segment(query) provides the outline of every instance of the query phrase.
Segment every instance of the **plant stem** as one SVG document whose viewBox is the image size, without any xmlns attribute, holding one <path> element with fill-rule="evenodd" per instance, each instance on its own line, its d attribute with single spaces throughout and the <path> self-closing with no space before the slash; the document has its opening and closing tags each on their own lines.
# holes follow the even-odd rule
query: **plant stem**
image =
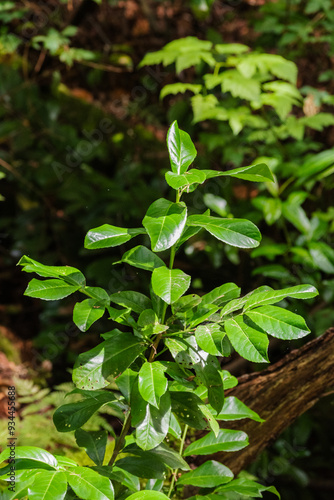
<svg viewBox="0 0 334 500">
<path fill-rule="evenodd" d="M 157 336 L 152 346 L 148 360 L 149 362 L 153 361 L 157 352 L 157 349 L 162 336 L 164 332 L 160 332 Z M 173 267 L 175 257 L 176 249 L 176 244 L 175 244 L 171 247 L 170 256 L 169 268 L 172 269 Z M 161 320 L 162 324 L 164 324 L 166 311 L 167 309 L 167 304 L 168 303 L 164 302 Z M 178 203 L 180 199 L 180 192 L 181 191 L 177 190 L 176 195 L 176 203 Z"/>
<path fill-rule="evenodd" d="M 148 360 L 148 362 L 153 362 L 154 359 L 157 352 L 157 348 L 162 336 L 162 333 L 164 332 L 160 332 L 157 336 L 152 346 Z"/>
<path fill-rule="evenodd" d="M 131 426 L 131 412 L 127 412 L 129 413 L 126 415 L 122 430 L 120 435 L 117 441 L 116 442 L 114 450 L 111 458 L 108 465 L 112 466 L 119 453 L 123 447 L 124 445 L 125 438 Z"/>
<path fill-rule="evenodd" d="M 178 472 L 179 469 L 178 468 L 174 470 L 172 474 L 172 478 L 168 494 L 169 499 L 170 498 L 173 491 L 175 482 L 176 480 L 176 476 Z M 179 453 L 182 457 L 183 450 L 187 432 L 188 430 L 188 425 L 185 425 L 181 440 L 180 444 Z"/>
</svg>

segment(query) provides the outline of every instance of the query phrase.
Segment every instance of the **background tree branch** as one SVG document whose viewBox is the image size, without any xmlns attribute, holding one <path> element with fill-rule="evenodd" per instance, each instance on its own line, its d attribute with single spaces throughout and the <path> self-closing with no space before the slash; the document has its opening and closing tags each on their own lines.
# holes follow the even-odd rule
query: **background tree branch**
<svg viewBox="0 0 334 500">
<path fill-rule="evenodd" d="M 334 386 L 334 328 L 330 328 L 320 337 L 309 342 L 301 348 L 291 352 L 281 360 L 262 372 L 244 375 L 240 377 L 238 386 L 226 392 L 227 396 L 236 396 L 266 420 L 261 424 L 250 420 L 238 421 L 223 424 L 223 428 L 232 428 L 245 431 L 249 436 L 250 445 L 241 451 L 232 453 L 217 453 L 213 458 L 223 463 L 231 469 L 236 475 L 245 468 L 272 442 L 301 415 L 310 408 L 323 396 L 329 393 Z"/>
</svg>

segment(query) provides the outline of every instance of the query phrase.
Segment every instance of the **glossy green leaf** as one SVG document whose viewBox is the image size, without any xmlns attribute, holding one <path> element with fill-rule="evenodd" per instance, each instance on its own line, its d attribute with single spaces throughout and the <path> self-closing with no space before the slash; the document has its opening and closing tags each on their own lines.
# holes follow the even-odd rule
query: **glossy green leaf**
<svg viewBox="0 0 334 500">
<path fill-rule="evenodd" d="M 134 237 L 140 234 L 145 234 L 145 230 L 141 228 L 135 229 L 121 228 L 113 226 L 108 224 L 103 225 L 98 227 L 90 230 L 86 235 L 84 244 L 85 248 L 90 249 L 95 249 L 108 248 L 118 246 L 125 243 Z"/>
<path fill-rule="evenodd" d="M 199 487 L 208 488 L 216 487 L 222 484 L 227 483 L 234 477 L 232 471 L 219 462 L 211 460 L 213 461 L 208 461 L 198 467 L 194 470 L 183 475 L 178 479 L 178 484 L 190 485 Z"/>
<path fill-rule="evenodd" d="M 163 198 L 160 198 L 151 204 L 147 211 L 142 223 L 150 237 L 152 250 L 156 252 L 160 252 L 169 248 L 177 242 L 181 235 L 186 224 L 187 212 L 186 206 L 183 202 L 173 203 Z"/>
<path fill-rule="evenodd" d="M 182 431 L 181 427 L 178 421 L 173 413 L 171 413 L 171 415 L 169 427 L 168 434 L 170 434 L 177 439 L 181 439 Z"/>
<path fill-rule="evenodd" d="M 232 246 L 243 248 L 250 248 L 257 247 L 261 239 L 261 235 L 257 227 L 251 221 L 240 219 L 225 219 L 203 215 L 195 215 L 188 217 L 187 225 L 192 226 L 201 226 L 219 240 Z"/>
<path fill-rule="evenodd" d="M 176 190 L 181 188 L 185 188 L 191 185 L 196 184 L 202 184 L 206 179 L 205 172 L 197 169 L 192 169 L 183 174 L 179 174 L 172 172 L 168 171 L 165 175 L 165 177 L 167 184 Z"/>
<path fill-rule="evenodd" d="M 206 179 L 208 179 L 220 176 L 228 176 L 250 181 L 257 182 L 263 182 L 274 181 L 273 175 L 268 166 L 263 163 L 242 167 L 222 172 L 213 170 L 201 170 L 205 173 Z"/>
<path fill-rule="evenodd" d="M 150 299 L 141 293 L 133 291 L 121 291 L 110 295 L 110 300 L 114 303 L 124 307 L 129 308 L 138 314 L 142 313 L 146 309 L 152 309 L 152 304 Z"/>
<path fill-rule="evenodd" d="M 222 373 L 223 379 L 224 387 L 226 390 L 237 386 L 238 384 L 238 379 L 234 376 L 231 375 L 227 370 L 223 370 L 223 375 Z"/>
<path fill-rule="evenodd" d="M 227 484 L 218 488 L 217 493 L 219 492 L 230 491 L 234 492 L 243 496 L 254 498 L 262 498 L 262 492 L 267 491 L 272 493 L 276 495 L 280 499 L 280 495 L 274 486 L 267 487 L 260 484 L 250 479 L 244 478 L 241 478 L 234 480 Z"/>
<path fill-rule="evenodd" d="M 160 444 L 164 439 L 168 431 L 171 409 L 171 405 L 169 392 L 165 393 L 160 399 L 159 409 L 146 402 L 142 397 L 139 391 L 138 384 L 134 383 L 131 395 L 132 425 L 137 428 L 135 436 L 137 445 L 144 450 L 150 450 Z"/>
<path fill-rule="evenodd" d="M 183 384 L 187 381 L 185 380 L 194 374 L 193 373 L 185 368 L 181 368 L 178 363 L 171 361 L 161 361 L 161 363 L 165 366 L 166 372 L 172 379 L 179 382 Z M 167 341 L 172 339 L 166 339 L 166 343 Z"/>
<path fill-rule="evenodd" d="M 62 455 L 54 455 L 58 462 L 58 465 L 64 467 L 70 467 L 77 466 L 77 462 L 76 462 L 70 458 Z"/>
<path fill-rule="evenodd" d="M 198 406 L 201 410 L 206 420 L 208 425 L 207 427 L 208 431 L 210 429 L 214 432 L 215 436 L 218 436 L 219 430 L 219 425 L 212 413 L 211 410 L 207 404 L 203 403 L 204 404 Z"/>
<path fill-rule="evenodd" d="M 274 306 L 261 306 L 258 308 L 247 312 L 246 317 L 250 319 L 254 323 L 264 331 L 273 336 L 285 340 L 289 340 L 301 338 L 307 335 L 310 331 L 307 326 L 304 319 L 300 316 L 282 308 Z"/>
<path fill-rule="evenodd" d="M 6 493 L 6 497 L 2 496 L 2 500 L 16 500 L 26 498 L 28 494 L 28 487 L 34 482 L 36 475 L 36 470 L 27 470 L 22 473 L 22 475 L 18 475 L 16 469 L 16 482 L 15 486 L 14 491 L 8 489 Z"/>
<path fill-rule="evenodd" d="M 228 421 L 239 420 L 244 418 L 248 418 L 258 422 L 265 422 L 257 413 L 252 410 L 241 401 L 237 397 L 231 396 L 226 398 L 222 409 L 216 417 L 217 420 L 223 420 Z"/>
<path fill-rule="evenodd" d="M 32 446 L 17 446 L 15 450 L 15 459 L 28 459 L 33 461 L 40 462 L 47 464 L 52 467 L 57 467 L 57 461 L 55 457 L 50 453 L 40 448 Z M 8 459 L 10 455 L 10 449 L 6 448 L 0 455 L 0 463 Z"/>
<path fill-rule="evenodd" d="M 32 279 L 29 283 L 24 295 L 31 297 L 38 298 L 45 300 L 58 300 L 67 297 L 76 291 L 81 287 L 78 285 L 69 285 L 62 280 L 54 279 L 46 280 L 42 280 Z"/>
<path fill-rule="evenodd" d="M 145 490 L 148 490 L 161 491 L 164 485 L 164 481 L 159 479 L 151 479 L 146 483 L 145 488 Z"/>
<path fill-rule="evenodd" d="M 28 487 L 28 492 L 29 498 L 33 498 L 37 500 L 64 500 L 67 490 L 67 478 L 65 472 L 55 471 L 41 471 L 36 474 L 35 479 L 32 485 Z"/>
<path fill-rule="evenodd" d="M 93 390 L 99 389 L 108 385 L 108 376 L 118 377 L 130 365 L 144 349 L 144 345 L 139 342 L 139 340 L 129 333 L 116 331 L 111 337 L 90 350 L 79 355 L 74 365 L 73 380 L 77 387 L 82 389 Z"/>
<path fill-rule="evenodd" d="M 37 474 L 37 472 L 45 470 L 51 471 L 55 471 L 55 467 L 53 467 L 48 464 L 43 463 L 38 461 L 27 459 L 19 459 L 15 458 L 15 473 L 16 479 L 21 481 L 21 477 L 24 477 L 27 471 L 34 471 L 34 474 Z M 0 469 L 0 476 L 4 481 L 13 471 L 13 463 L 9 463 Z M 5 478 L 1 476 L 8 476 Z"/>
<path fill-rule="evenodd" d="M 191 328 L 195 327 L 200 324 L 206 320 L 210 321 L 211 316 L 216 312 L 218 311 L 219 307 L 218 305 L 212 304 L 208 304 L 204 305 L 200 304 L 199 306 L 195 308 L 192 312 L 193 313 L 189 319 L 189 325 Z"/>
<path fill-rule="evenodd" d="M 202 227 L 190 227 L 186 225 L 184 229 L 180 238 L 176 244 L 176 250 L 178 250 L 187 240 L 191 238 L 195 235 L 200 232 L 201 228 Z"/>
<path fill-rule="evenodd" d="M 257 330 L 246 324 L 243 320 L 241 316 L 237 316 L 226 321 L 224 325 L 225 330 L 230 341 L 235 350 L 243 357 L 248 360 L 254 362 L 269 362 L 267 353 L 269 342 L 267 335 L 262 331 Z"/>
<path fill-rule="evenodd" d="M 287 297 L 295 298 L 300 299 L 307 299 L 312 298 L 318 295 L 316 288 L 310 285 L 298 285 L 296 286 L 287 288 L 280 290 L 266 291 L 258 292 L 254 291 L 254 292 L 247 300 L 245 304 L 244 310 L 252 309 L 261 305 L 265 305 L 274 304 L 282 300 Z"/>
<path fill-rule="evenodd" d="M 121 263 L 126 263 L 131 265 L 134 267 L 150 271 L 153 271 L 154 269 L 165 265 L 164 263 L 157 255 L 144 246 L 140 245 L 131 249 L 123 254 L 122 259 L 114 264 Z"/>
<path fill-rule="evenodd" d="M 231 300 L 223 307 L 220 314 L 223 317 L 228 315 L 235 311 L 237 311 L 243 308 L 250 296 L 254 293 L 267 292 L 272 291 L 272 288 L 265 285 L 264 285 L 251 292 L 244 296 L 243 297 Z"/>
<path fill-rule="evenodd" d="M 159 324 L 158 317 L 154 311 L 155 310 L 149 309 L 145 309 L 140 315 L 138 319 L 137 325 L 141 328 L 141 334 L 146 336 L 150 336 L 156 334 L 166 331 L 169 327 L 166 325 Z"/>
<path fill-rule="evenodd" d="M 170 468 L 173 469 L 189 470 L 190 468 L 186 461 L 181 457 L 181 455 L 171 448 L 164 443 L 162 443 L 157 447 L 150 451 L 152 452 Z"/>
<path fill-rule="evenodd" d="M 110 300 L 109 295 L 106 290 L 100 287 L 93 287 L 87 286 L 84 288 L 84 292 L 86 292 L 89 296 L 91 298 L 95 300 L 100 304 L 98 305 L 106 306 L 110 304 Z"/>
<path fill-rule="evenodd" d="M 240 293 L 240 288 L 236 284 L 232 283 L 227 283 L 215 288 L 210 292 L 206 294 L 201 297 L 203 305 L 212 303 L 216 304 L 220 306 L 226 302 L 239 297 Z"/>
<path fill-rule="evenodd" d="M 88 421 L 91 416 L 103 405 L 111 401 L 115 400 L 115 396 L 110 391 L 98 391 L 100 393 L 92 392 L 90 397 L 80 401 L 63 405 L 57 408 L 53 416 L 53 420 L 56 427 L 59 432 L 66 432 L 73 431 L 79 428 Z"/>
<path fill-rule="evenodd" d="M 86 467 L 76 467 L 67 473 L 68 481 L 75 494 L 82 500 L 114 500 L 114 492 L 112 484 L 109 479 Z"/>
<path fill-rule="evenodd" d="M 224 394 L 223 381 L 218 369 L 212 363 L 213 359 L 208 358 L 201 366 L 200 364 L 200 370 L 198 364 L 195 368 L 197 376 L 201 376 L 200 377 L 205 386 L 208 390 L 208 398 L 210 405 L 214 408 L 216 412 L 220 412 L 223 406 L 224 400 Z"/>
<path fill-rule="evenodd" d="M 175 302 L 186 292 L 190 285 L 191 280 L 190 276 L 189 276 L 182 271 L 177 269 L 170 269 L 166 267 L 160 267 L 162 268 L 155 269 L 152 274 L 152 287 L 155 294 L 168 304 L 171 304 Z"/>
<path fill-rule="evenodd" d="M 107 308 L 109 315 L 109 319 L 110 319 L 118 323 L 124 325 L 132 327 L 130 328 L 136 327 L 136 323 L 134 319 L 132 318 L 131 313 L 132 312 L 130 308 L 117 309 L 110 306 Z M 104 334 L 101 335 L 104 339 L 108 333 Z"/>
<path fill-rule="evenodd" d="M 159 404 L 161 396 L 166 392 L 168 384 L 167 380 L 164 374 L 165 368 L 159 361 L 151 362 L 146 361 L 142 366 L 139 372 L 138 381 L 138 385 L 139 391 L 143 399 L 149 403 L 159 409 Z"/>
<path fill-rule="evenodd" d="M 141 491 L 134 493 L 128 497 L 127 496 L 127 500 L 167 500 L 168 498 L 167 496 L 160 492 L 152 490 L 141 490 Z"/>
<path fill-rule="evenodd" d="M 167 468 L 162 461 L 156 459 L 157 458 L 146 451 L 139 458 L 138 455 L 132 456 L 129 455 L 124 458 L 122 458 L 116 462 L 116 466 L 139 478 L 156 479 L 165 479 L 166 477 Z"/>
<path fill-rule="evenodd" d="M 172 305 L 172 310 L 173 314 L 181 313 L 185 312 L 190 309 L 192 309 L 199 304 L 200 304 L 202 299 L 198 295 L 194 294 L 189 294 L 191 295 L 186 295 L 181 297 L 175 302 Z"/>
<path fill-rule="evenodd" d="M 127 487 L 131 491 L 140 491 L 140 482 L 139 478 L 125 470 L 120 468 L 113 464 L 112 471 L 110 473 L 110 467 L 107 466 L 99 467 L 94 470 L 102 474 L 101 468 L 103 470 L 108 467 L 107 477 L 113 481 L 114 480 L 119 482 L 123 485 Z"/>
<path fill-rule="evenodd" d="M 193 428 L 198 429 L 206 429 L 208 425 L 206 419 L 206 418 L 200 408 L 202 404 L 202 400 L 195 394 L 190 392 L 175 392 L 173 391 L 169 394 L 171 395 L 172 409 L 173 412 L 179 420 Z"/>
<path fill-rule="evenodd" d="M 141 459 L 146 456 L 156 460 L 163 462 L 167 466 L 172 469 L 178 468 L 182 470 L 189 470 L 190 468 L 187 463 L 176 451 L 169 447 L 165 443 L 161 443 L 161 444 L 155 448 L 148 451 L 144 451 L 140 448 L 134 443 L 132 443 L 123 450 L 124 453 L 130 453 L 137 456 Z"/>
<path fill-rule="evenodd" d="M 167 136 L 167 143 L 172 171 L 178 175 L 182 174 L 187 171 L 188 168 L 194 160 L 196 158 L 197 152 L 193 143 L 189 135 L 185 132 L 179 129 L 176 121 L 174 121 L 170 127 Z"/>
<path fill-rule="evenodd" d="M 215 355 L 221 355 L 222 345 L 221 343 L 225 333 L 218 324 L 214 323 L 208 323 L 204 325 L 201 325 L 196 328 L 195 335 L 197 343 L 202 349 L 210 354 Z"/>
<path fill-rule="evenodd" d="M 42 277 L 59 278 L 63 279 L 67 283 L 71 285 L 76 285 L 85 286 L 85 278 L 83 274 L 77 269 L 73 267 L 67 266 L 47 266 L 36 261 L 27 256 L 23 256 L 20 260 L 17 265 L 23 266 L 23 271 L 30 273 L 34 272 Z"/>
<path fill-rule="evenodd" d="M 191 443 L 186 449 L 183 456 L 198 455 L 204 455 L 211 454 L 222 451 L 227 452 L 237 451 L 242 449 L 248 445 L 248 438 L 245 432 L 226 429 L 220 429 L 217 437 L 212 431 L 202 438 Z"/>
<path fill-rule="evenodd" d="M 96 300 L 92 299 L 87 299 L 83 301 L 75 304 L 73 312 L 73 320 L 76 325 L 80 330 L 84 332 L 88 330 L 90 326 L 104 315 L 105 308 L 100 306 Z"/>
<path fill-rule="evenodd" d="M 169 338 L 165 338 L 165 344 L 168 348 L 176 361 L 180 366 L 188 368 L 193 368 L 195 364 L 200 364 L 202 359 L 198 352 L 199 350 L 198 346 L 194 335 L 185 339 L 179 337 Z"/>
<path fill-rule="evenodd" d="M 96 465 L 103 465 L 104 458 L 107 444 L 108 433 L 104 430 L 92 431 L 85 431 L 81 429 L 77 429 L 75 433 L 76 443 L 77 441 L 78 446 L 84 448 L 87 454 Z"/>
</svg>

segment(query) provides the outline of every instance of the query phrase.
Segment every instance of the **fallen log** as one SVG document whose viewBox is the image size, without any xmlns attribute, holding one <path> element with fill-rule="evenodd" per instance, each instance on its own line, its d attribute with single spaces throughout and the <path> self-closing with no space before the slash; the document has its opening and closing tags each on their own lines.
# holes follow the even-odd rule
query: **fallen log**
<svg viewBox="0 0 334 500">
<path fill-rule="evenodd" d="M 226 428 L 243 430 L 248 434 L 250 445 L 239 452 L 227 453 L 218 453 L 210 458 L 221 462 L 232 470 L 235 475 L 245 468 L 297 418 L 314 405 L 317 401 L 334 387 L 334 328 L 330 328 L 320 337 L 309 342 L 301 348 L 292 351 L 281 360 L 262 372 L 243 375 L 239 379 L 238 386 L 226 392 L 226 396 L 236 396 L 262 417 L 266 421 L 260 424 L 250 420 L 246 420 L 223 423 L 222 427 Z M 202 461 L 195 461 L 199 465 L 209 457 L 197 457 Z"/>
</svg>

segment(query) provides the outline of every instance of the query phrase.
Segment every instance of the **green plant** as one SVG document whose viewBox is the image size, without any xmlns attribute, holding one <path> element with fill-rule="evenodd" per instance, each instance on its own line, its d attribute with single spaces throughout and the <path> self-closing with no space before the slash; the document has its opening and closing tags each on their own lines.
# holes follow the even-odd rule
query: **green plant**
<svg viewBox="0 0 334 500">
<path fill-rule="evenodd" d="M 331 106 L 333 98 L 326 92 L 309 87 L 297 88 L 297 66 L 280 55 L 252 51 L 245 45 L 237 43 L 224 44 L 189 37 L 171 42 L 158 51 L 146 54 L 140 66 L 159 64 L 169 67 L 174 63 L 176 74 L 183 72 L 189 82 L 174 83 L 163 86 L 160 94 L 161 98 L 182 93 L 194 94 L 190 99 L 193 116 L 192 123 L 200 126 L 199 138 L 210 157 L 226 166 L 239 166 L 246 162 L 256 164 L 263 162 L 269 164 L 276 181 L 262 183 L 251 199 L 236 203 L 232 186 L 225 186 L 214 198 L 209 193 L 203 197 L 202 204 L 224 216 L 230 213 L 242 218 L 245 212 L 254 223 L 263 224 L 264 244 L 253 251 L 252 255 L 258 267 L 253 272 L 256 280 L 260 277 L 288 285 L 307 282 L 311 271 L 313 284 L 322 289 L 322 296 L 329 297 L 326 322 L 322 321 L 323 315 L 314 318 L 317 334 L 331 326 L 333 319 L 330 306 L 332 282 L 324 284 L 323 273 L 331 275 L 334 271 L 333 233 L 332 210 L 328 205 L 327 197 L 333 185 L 333 149 L 326 149 L 316 140 L 324 129 L 334 123 L 334 117 L 329 108 L 321 109 L 322 105 Z M 217 267 L 221 266 L 223 249 L 210 241 L 207 248 L 213 257 L 218 254 Z M 226 257 L 234 264 L 239 264 L 238 253 L 225 249 Z M 176 100 L 170 111 L 171 115 L 177 115 L 177 104 L 182 101 Z M 315 205 L 319 191 L 323 193 L 323 200 Z"/>
<path fill-rule="evenodd" d="M 277 290 L 262 286 L 240 298 L 240 289 L 233 283 L 225 283 L 201 297 L 193 293 L 185 295 L 191 284 L 191 277 L 181 270 L 174 268 L 175 255 L 183 243 L 203 229 L 228 245 L 245 249 L 257 247 L 262 239 L 259 230 L 252 222 L 244 219 L 213 217 L 209 213 L 188 215 L 186 203 L 180 198 L 208 179 L 220 176 L 230 176 L 255 182 L 273 181 L 272 173 L 264 163 L 222 172 L 211 170 L 188 169 L 198 154 L 189 136 L 174 122 L 169 130 L 167 139 L 171 168 L 166 174 L 166 181 L 176 192 L 175 203 L 161 197 L 150 205 L 142 222 L 143 227 L 132 229 L 116 227 L 106 224 L 88 231 L 85 240 L 85 248 L 93 250 L 121 245 L 138 236 L 149 237 L 151 250 L 144 245 L 138 245 L 124 252 L 121 262 L 152 273 L 150 288 L 147 295 L 133 291 L 122 291 L 111 294 L 101 288 L 87 286 L 84 275 L 76 268 L 43 265 L 24 255 L 19 262 L 25 272 L 38 274 L 46 280 L 31 279 L 25 295 L 46 300 L 62 299 L 78 291 L 88 297 L 74 306 L 73 317 L 75 323 L 84 333 L 107 312 L 112 321 L 121 326 L 102 335 L 103 341 L 92 349 L 79 355 L 73 369 L 73 381 L 76 387 L 70 394 L 80 394 L 81 400 L 60 406 L 52 417 L 59 432 L 75 432 L 76 440 L 96 465 L 92 467 L 80 467 L 74 460 L 55 455 L 36 447 L 16 447 L 16 470 L 20 490 L 10 491 L 8 499 L 21 498 L 67 499 L 74 498 L 103 500 L 117 498 L 162 500 L 175 495 L 179 496 L 185 486 L 199 487 L 199 497 L 227 499 L 233 494 L 249 497 L 261 497 L 264 490 L 279 495 L 274 487 L 266 487 L 247 477 L 233 478 L 233 473 L 221 463 L 210 459 L 192 471 L 184 458 L 196 455 L 210 455 L 218 451 L 237 451 L 248 445 L 247 435 L 241 431 L 221 429 L 218 422 L 249 417 L 261 423 L 261 418 L 235 397 L 224 398 L 224 389 L 235 385 L 235 379 L 220 367 L 219 358 L 229 354 L 232 346 L 243 358 L 256 362 L 268 362 L 268 335 L 287 340 L 302 338 L 310 332 L 302 317 L 275 305 L 287 297 L 307 299 L 317 296 L 314 286 L 303 285 Z M 107 432 L 85 431 L 80 428 L 104 405 L 124 414 L 122 431 L 116 440 L 111 460 L 105 462 Z M 8 460 L 10 451 L 5 449 L 0 455 L 0 461 Z M 0 470 L 4 479 L 10 468 L 10 463 Z M 196 431 L 209 431 L 197 440 Z M 169 254 L 169 265 L 165 264 L 167 250 Z M 186 472 L 179 477 L 179 470 Z"/>
</svg>

